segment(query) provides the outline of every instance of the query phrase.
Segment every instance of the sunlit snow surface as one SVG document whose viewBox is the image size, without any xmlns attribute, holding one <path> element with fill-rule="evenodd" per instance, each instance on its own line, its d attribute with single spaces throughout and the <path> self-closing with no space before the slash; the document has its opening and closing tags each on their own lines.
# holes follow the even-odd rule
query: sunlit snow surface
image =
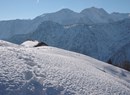
<svg viewBox="0 0 130 95">
<path fill-rule="evenodd" d="M 10 43 L 2 41 L 0 41 L 0 91 L 0 95 L 130 95 L 130 73 L 122 69 L 106 64 L 102 62 L 81 54 L 76 53 L 52 47 L 43 46 L 43 47 L 34 48 L 14 45 Z"/>
<path fill-rule="evenodd" d="M 29 40 L 24 42 L 20 45 L 27 47 L 32 47 L 36 46 L 39 42 L 35 40 L 33 41 L 30 40 L 29 42 Z"/>
</svg>

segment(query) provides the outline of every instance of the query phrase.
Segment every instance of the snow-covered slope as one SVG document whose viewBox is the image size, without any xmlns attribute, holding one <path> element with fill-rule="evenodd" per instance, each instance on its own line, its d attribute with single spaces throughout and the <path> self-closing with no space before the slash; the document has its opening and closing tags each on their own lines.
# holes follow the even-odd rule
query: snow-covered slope
<svg viewBox="0 0 130 95">
<path fill-rule="evenodd" d="M 81 54 L 76 53 L 52 47 L 47 47 L 45 46 L 36 48 L 22 47 L 24 46 L 18 47 L 6 47 L 0 46 L 0 79 L 0 95 L 91 95 L 114 95 L 112 94 L 119 95 L 129 95 L 130 91 L 130 73 L 126 71 L 116 67 L 106 64 L 102 62 L 86 56 Z"/>
<path fill-rule="evenodd" d="M 17 47 L 18 45 L 11 43 L 6 41 L 0 40 L 0 47 Z"/>
<path fill-rule="evenodd" d="M 27 47 L 32 47 L 36 46 L 39 42 L 35 40 L 33 41 L 28 41 L 30 40 L 27 41 L 22 43 L 21 45 Z"/>
</svg>

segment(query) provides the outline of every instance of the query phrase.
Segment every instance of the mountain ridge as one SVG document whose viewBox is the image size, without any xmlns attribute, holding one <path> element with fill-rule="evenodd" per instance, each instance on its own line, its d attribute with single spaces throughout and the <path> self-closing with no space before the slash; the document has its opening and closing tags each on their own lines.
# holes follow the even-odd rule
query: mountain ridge
<svg viewBox="0 0 130 95">
<path fill-rule="evenodd" d="M 47 20 L 53 21 L 59 23 L 63 25 L 78 24 L 88 24 L 88 25 L 100 23 L 108 23 L 110 22 L 122 20 L 126 18 L 130 18 L 129 14 L 120 14 L 122 13 L 114 15 L 107 13 L 104 9 L 98 8 L 97 8 L 91 7 L 93 8 L 88 8 L 84 10 L 91 10 L 90 13 L 92 14 L 88 14 L 86 15 L 76 12 L 75 12 L 69 9 L 62 9 L 56 12 L 43 14 L 43 17 L 42 15 L 38 16 L 31 20 L 15 20 L 0 21 L 0 30 L 1 36 L 0 34 L 0 39 L 6 39 L 11 37 L 17 34 L 27 34 L 27 33 L 35 31 L 38 26 L 44 21 L 49 21 Z M 98 14 L 94 12 L 93 13 L 93 9 L 98 11 Z M 68 10 L 67 14 L 65 11 L 67 11 Z M 94 14 L 96 15 L 93 15 Z"/>
<path fill-rule="evenodd" d="M 8 40 L 10 41 L 19 44 L 28 39 L 30 39 L 42 41 L 48 44 L 48 45 L 57 47 L 81 53 L 95 58 L 101 60 L 105 62 L 109 62 L 108 61 L 114 53 L 115 53 L 121 48 L 125 45 L 130 42 L 130 37 L 129 39 L 130 33 L 129 27 L 130 21 L 130 19 L 120 21 L 106 24 L 86 25 L 88 24 L 78 24 L 70 26 L 64 26 L 60 24 L 54 22 L 48 21 L 46 21 L 40 24 L 40 26 L 32 33 L 27 34 L 23 35 L 17 35 Z"/>
</svg>

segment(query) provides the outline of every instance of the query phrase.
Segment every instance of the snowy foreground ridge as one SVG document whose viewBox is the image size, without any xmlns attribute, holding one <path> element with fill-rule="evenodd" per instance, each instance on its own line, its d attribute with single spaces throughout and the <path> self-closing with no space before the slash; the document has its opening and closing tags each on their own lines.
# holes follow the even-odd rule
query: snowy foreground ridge
<svg viewBox="0 0 130 95">
<path fill-rule="evenodd" d="M 35 48 L 33 47 L 18 46 L 4 41 L 0 41 L 0 91 L 0 95 L 130 95 L 130 73 L 124 70 L 110 65 L 81 54 L 76 53 L 56 48 L 53 47 L 43 46 Z"/>
</svg>

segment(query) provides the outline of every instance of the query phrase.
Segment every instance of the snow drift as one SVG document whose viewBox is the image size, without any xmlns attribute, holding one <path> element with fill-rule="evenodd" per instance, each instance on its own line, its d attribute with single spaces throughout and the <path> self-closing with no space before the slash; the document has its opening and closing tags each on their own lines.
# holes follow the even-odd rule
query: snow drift
<svg viewBox="0 0 130 95">
<path fill-rule="evenodd" d="M 11 42 L 10 45 L 5 47 L 6 46 L 0 46 L 0 95 L 91 95 L 113 95 L 111 94 L 120 95 L 129 95 L 130 93 L 130 73 L 124 70 L 110 65 L 81 54 L 76 53 L 56 48 L 52 47 L 45 46 L 41 47 L 35 47 L 15 46 L 11 46 Z M 0 44 L 4 44 L 6 43 L 1 41 Z"/>
<path fill-rule="evenodd" d="M 37 41 L 38 40 L 28 40 L 24 42 L 20 45 L 27 47 L 35 47 L 44 46 L 48 46 L 46 43 Z"/>
</svg>

